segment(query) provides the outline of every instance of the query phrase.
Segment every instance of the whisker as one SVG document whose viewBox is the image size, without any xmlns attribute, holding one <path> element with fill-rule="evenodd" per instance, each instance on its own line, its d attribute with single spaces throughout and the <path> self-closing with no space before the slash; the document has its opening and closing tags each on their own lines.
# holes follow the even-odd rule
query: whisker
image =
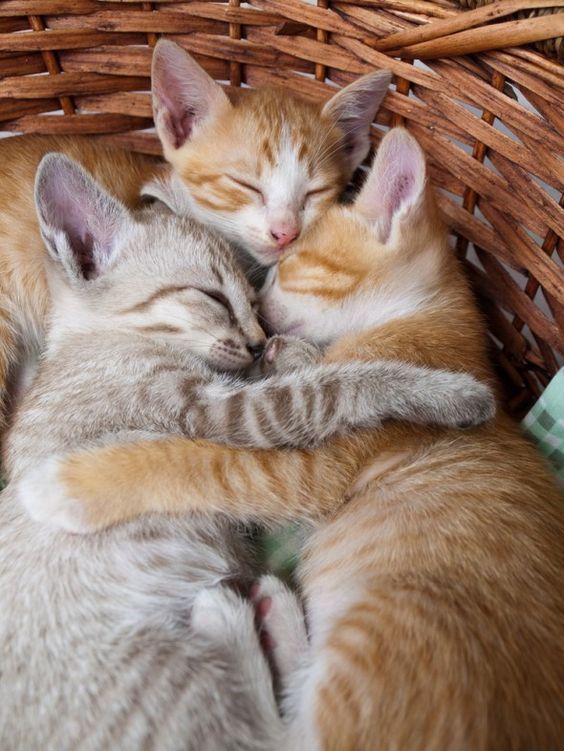
<svg viewBox="0 0 564 751">
<path fill-rule="evenodd" d="M 316 162 L 322 162 L 326 158 L 328 154 L 333 154 L 342 148 L 344 140 L 344 135 L 339 139 L 336 144 L 329 140 L 328 135 L 324 140 L 317 148 L 315 152 L 313 157 Z"/>
<path fill-rule="evenodd" d="M 256 315 L 260 323 L 261 322 L 262 322 L 267 325 L 268 328 L 269 324 L 269 323 L 266 317 L 261 314 L 260 312 L 256 312 Z"/>
</svg>

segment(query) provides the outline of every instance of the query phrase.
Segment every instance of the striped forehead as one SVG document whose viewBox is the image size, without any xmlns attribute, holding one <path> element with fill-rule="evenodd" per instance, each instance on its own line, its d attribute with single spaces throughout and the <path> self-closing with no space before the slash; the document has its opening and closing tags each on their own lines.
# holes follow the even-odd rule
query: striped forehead
<svg viewBox="0 0 564 751">
<path fill-rule="evenodd" d="M 327 121 L 322 121 L 317 107 L 272 90 L 254 91 L 246 96 L 205 134 L 203 134 L 187 158 L 177 166 L 178 172 L 190 188 L 192 196 L 201 208 L 208 211 L 234 213 L 255 203 L 254 197 L 247 191 L 224 179 L 227 167 L 244 180 L 246 175 L 259 181 L 271 207 L 289 206 L 296 211 L 310 181 L 321 174 L 330 183 L 338 184 L 343 176 L 338 146 L 339 134 Z"/>
<path fill-rule="evenodd" d="M 291 197 L 292 191 L 302 189 L 310 178 L 310 170 L 306 160 L 300 158 L 299 149 L 292 135 L 291 128 L 285 123 L 281 128 L 278 141 L 271 146 L 276 155 L 273 161 L 265 159 L 258 165 L 260 175 L 262 179 L 270 181 L 270 198 L 284 201 Z"/>
<path fill-rule="evenodd" d="M 308 104 L 273 91 L 266 90 L 256 92 L 239 111 L 240 116 L 247 121 L 247 126 L 252 123 L 256 139 L 254 146 L 260 163 L 272 167 L 280 163 L 288 154 L 292 154 L 298 163 L 303 163 L 309 170 L 312 166 L 315 153 L 318 152 L 324 137 L 319 121 L 319 114 L 315 108 Z"/>
</svg>

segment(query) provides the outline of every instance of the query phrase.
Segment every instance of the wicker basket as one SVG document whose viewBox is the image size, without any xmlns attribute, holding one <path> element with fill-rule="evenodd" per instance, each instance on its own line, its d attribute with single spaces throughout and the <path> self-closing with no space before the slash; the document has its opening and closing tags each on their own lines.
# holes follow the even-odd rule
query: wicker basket
<svg viewBox="0 0 564 751">
<path fill-rule="evenodd" d="M 15 132 L 92 134 L 114 144 L 149 153 L 159 153 L 159 144 L 152 130 L 149 78 L 151 51 L 159 34 L 166 34 L 189 50 L 214 77 L 233 86 L 275 84 L 315 99 L 324 99 L 334 84 L 342 85 L 375 68 L 388 67 L 395 73 L 395 89 L 388 94 L 374 130 L 375 145 L 388 125 L 406 124 L 427 151 L 432 178 L 440 191 L 440 205 L 454 233 L 457 252 L 467 258 L 469 272 L 489 319 L 492 341 L 508 392 L 510 408 L 521 414 L 540 393 L 559 366 L 564 350 L 564 211 L 561 191 L 564 183 L 564 70 L 558 62 L 523 44 L 555 39 L 550 49 L 557 54 L 564 31 L 564 13 L 530 13 L 544 7 L 543 0 L 504 0 L 468 11 L 452 0 L 319 0 L 317 6 L 300 0 L 262 0 L 218 2 L 110 2 L 90 0 L 5 0 L 0 8 L 0 130 Z M 564 0 L 549 5 L 556 10 L 564 10 Z"/>
</svg>

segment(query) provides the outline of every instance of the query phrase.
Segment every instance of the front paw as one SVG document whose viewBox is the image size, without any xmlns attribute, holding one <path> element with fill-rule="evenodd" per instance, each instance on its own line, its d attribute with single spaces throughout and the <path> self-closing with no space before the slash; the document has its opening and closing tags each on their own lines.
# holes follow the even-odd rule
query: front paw
<svg viewBox="0 0 564 751">
<path fill-rule="evenodd" d="M 80 500 L 68 496 L 59 477 L 59 470 L 63 459 L 52 456 L 27 473 L 17 483 L 16 490 L 19 501 L 31 518 L 38 522 L 59 528 L 72 533 L 85 534 L 94 531 L 94 526 L 88 522 L 86 512 Z"/>
<path fill-rule="evenodd" d="M 298 338 L 280 335 L 276 335 L 270 338 L 267 343 L 262 356 L 258 364 L 262 376 L 269 376 L 286 373 L 318 362 L 321 354 L 318 348 L 314 345 Z"/>
<path fill-rule="evenodd" d="M 496 402 L 494 394 L 490 387 L 478 381 L 471 376 L 465 375 L 465 383 L 461 378 L 461 374 L 457 374 L 456 379 L 458 380 L 455 397 L 452 407 L 452 423 L 458 428 L 469 428 L 478 426 L 493 419 L 496 413 Z"/>
</svg>

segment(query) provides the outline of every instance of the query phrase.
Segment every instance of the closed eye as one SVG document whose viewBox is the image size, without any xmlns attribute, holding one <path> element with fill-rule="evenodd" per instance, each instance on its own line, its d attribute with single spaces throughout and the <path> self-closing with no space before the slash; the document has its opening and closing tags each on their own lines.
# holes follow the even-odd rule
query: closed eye
<svg viewBox="0 0 564 751">
<path fill-rule="evenodd" d="M 332 186 L 326 186 L 310 191 L 307 192 L 305 198 L 306 200 L 310 198 L 318 196 L 327 192 L 333 190 Z"/>
<path fill-rule="evenodd" d="M 229 179 L 240 187 L 253 193 L 259 196 L 264 200 L 264 197 L 261 189 L 247 182 L 234 177 L 230 175 L 227 175 L 228 179 Z"/>
<path fill-rule="evenodd" d="M 231 305 L 229 301 L 221 291 L 205 289 L 199 289 L 200 292 L 209 298 L 215 301 L 224 307 L 228 313 L 230 322 L 233 323 L 235 322 L 235 316 Z"/>
<path fill-rule="evenodd" d="M 318 188 L 307 192 L 303 200 L 302 207 L 302 211 L 306 206 L 309 200 L 317 198 L 333 190 L 332 186 L 323 186 L 325 187 Z"/>
</svg>

